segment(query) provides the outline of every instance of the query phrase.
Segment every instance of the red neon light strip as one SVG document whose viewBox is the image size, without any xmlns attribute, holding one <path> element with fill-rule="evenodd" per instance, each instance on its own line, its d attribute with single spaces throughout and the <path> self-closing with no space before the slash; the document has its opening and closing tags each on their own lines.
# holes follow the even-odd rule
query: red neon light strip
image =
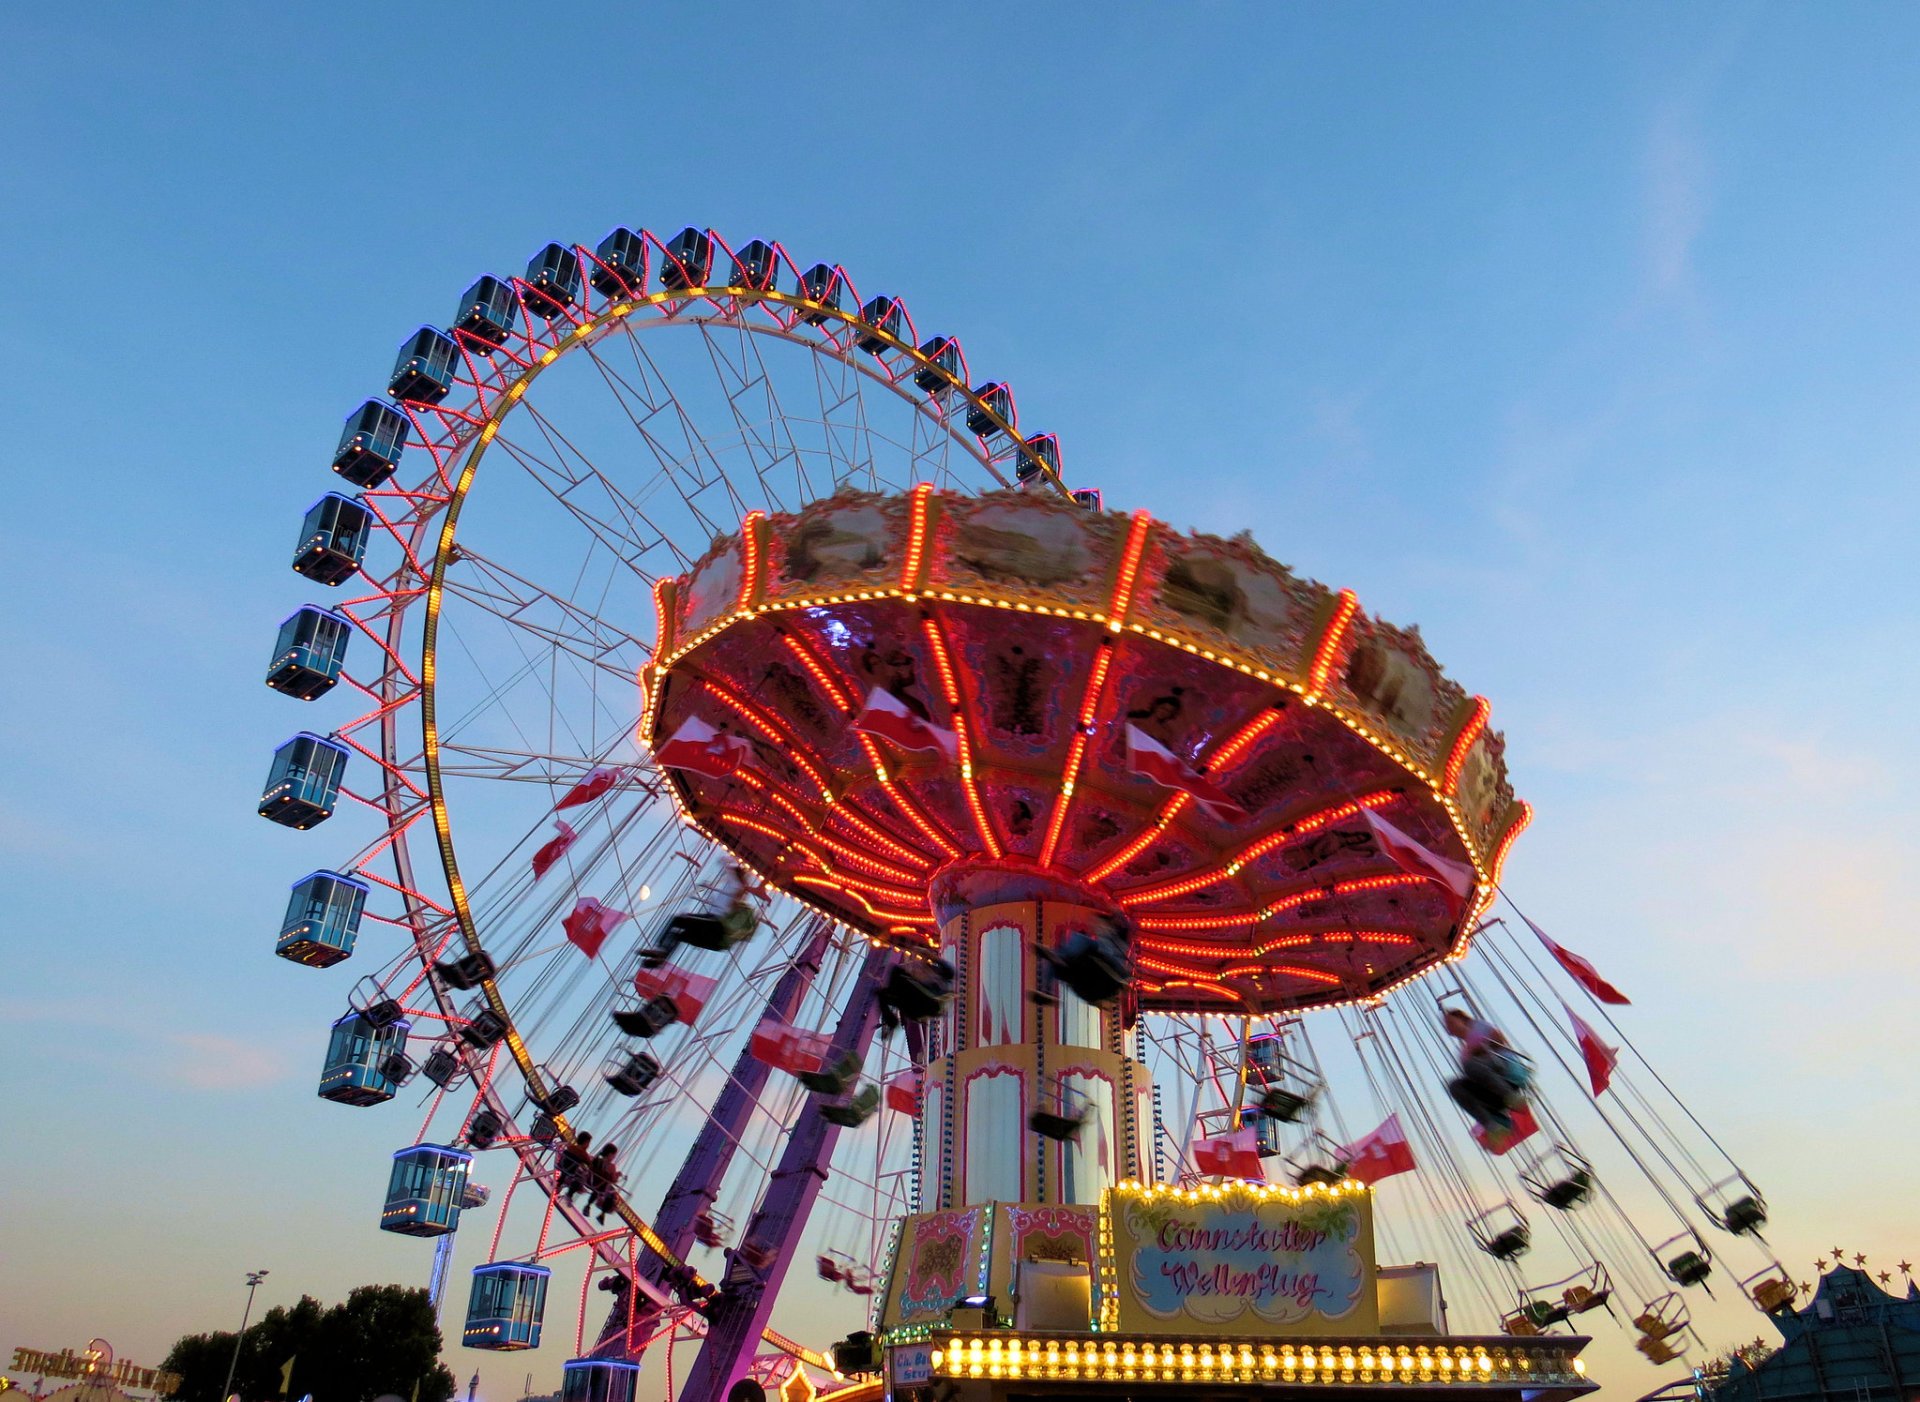
<svg viewBox="0 0 1920 1402">
<path fill-rule="evenodd" d="M 1051 866 L 1071 803 L 1078 775 L 1087 749 L 1088 736 L 1111 663 L 1113 652 L 1111 640 L 1104 642 L 1096 656 L 1080 713 L 1079 725 L 1072 741 L 1059 796 L 1054 805 L 1040 859 L 1041 866 Z M 1151 519 L 1139 512 L 1136 516 L 1135 536 L 1143 535 L 1141 523 Z M 1138 557 L 1131 540 L 1128 551 Z M 1122 590 L 1116 588 L 1116 600 L 1121 601 Z"/>
<path fill-rule="evenodd" d="M 795 655 L 819 686 L 842 712 L 852 714 L 855 710 L 853 696 L 843 689 L 825 666 L 795 633 L 787 632 L 781 635 L 784 643 Z"/>
<path fill-rule="evenodd" d="M 1530 824 L 1534 815 L 1531 805 L 1522 799 L 1518 805 L 1518 813 L 1498 844 L 1491 867 L 1490 884 L 1498 886 L 1506 859 L 1514 842 Z"/>
<path fill-rule="evenodd" d="M 656 614 L 656 639 L 654 653 L 656 657 L 671 648 L 674 629 L 672 595 L 674 591 L 674 580 L 663 576 L 655 581 L 652 591 L 652 597 Z"/>
<path fill-rule="evenodd" d="M 1316 696 L 1322 692 L 1336 654 L 1358 609 L 1357 595 L 1351 589 L 1342 589 L 1339 594 L 1335 610 L 1318 647 L 1309 671 L 1309 694 Z"/>
<path fill-rule="evenodd" d="M 1280 950 L 1324 944 L 1364 943 L 1403 947 L 1418 945 L 1420 940 L 1401 932 L 1380 930 L 1339 930 L 1334 931 L 1306 932 L 1276 937 L 1243 948 L 1165 938 L 1160 936 L 1143 936 L 1140 941 L 1143 948 L 1166 954 L 1203 958 L 1237 955 L 1264 957 Z"/>
<path fill-rule="evenodd" d="M 950 858 L 960 857 L 961 851 L 918 807 L 895 782 L 890 776 L 872 738 L 862 733 L 858 735 L 859 742 L 873 767 L 878 780 L 891 799 L 918 829 Z"/>
<path fill-rule="evenodd" d="M 1152 826 L 1146 829 L 1119 851 L 1083 876 L 1089 882 L 1101 881 L 1129 862 L 1153 842 L 1191 801 L 1191 796 L 1183 792 L 1169 800 Z"/>
<path fill-rule="evenodd" d="M 750 609 L 758 589 L 762 558 L 758 536 L 758 527 L 765 518 L 765 513 L 757 509 L 748 512 L 741 522 L 740 538 L 742 546 L 742 578 L 736 605 L 737 610 L 744 612 Z"/>
<path fill-rule="evenodd" d="M 1390 789 L 1365 794 L 1355 801 L 1324 809 L 1256 838 L 1226 863 L 1189 876 L 1127 890 L 1116 896 L 1121 903 L 1128 906 L 1176 898 L 1235 875 L 1249 863 L 1267 855 L 1296 838 L 1311 833 L 1328 824 L 1357 814 L 1364 808 L 1377 808 L 1390 802 L 1398 795 Z"/>
<path fill-rule="evenodd" d="M 925 539 L 927 531 L 929 501 L 932 490 L 931 484 L 922 483 L 915 485 L 910 494 L 910 531 L 900 577 L 900 588 L 910 594 L 916 589 L 925 554 Z"/>
<path fill-rule="evenodd" d="M 1109 609 L 1109 629 L 1118 633 L 1123 625 L 1133 596 L 1140 560 L 1154 519 L 1142 509 L 1133 513 L 1129 534 L 1116 578 L 1115 588 Z"/>
<path fill-rule="evenodd" d="M 967 719 L 969 712 L 937 620 L 930 612 L 923 620 L 923 630 L 928 640 L 949 709 L 949 716 L 957 737 L 962 788 L 987 856 L 994 858 L 1002 856 L 1002 849 L 980 797 L 974 775 Z"/>
<path fill-rule="evenodd" d="M 1468 753 L 1487 725 L 1490 714 L 1490 702 L 1483 696 L 1475 696 L 1473 711 L 1457 737 L 1446 761 L 1442 790 L 1449 795 L 1454 794 Z"/>
<path fill-rule="evenodd" d="M 778 746 L 809 778 L 828 802 L 832 801 L 831 789 L 823 773 L 811 763 L 792 735 L 781 730 L 777 723 L 744 698 L 739 696 L 728 687 L 709 676 L 703 675 L 698 678 L 700 685 L 760 731 L 772 743 Z"/>
<path fill-rule="evenodd" d="M 1327 895 L 1327 888 L 1320 887 L 1284 897 L 1255 912 L 1218 915 L 1191 914 L 1172 916 L 1142 916 L 1136 922 L 1141 930 L 1223 929 L 1252 924 Z M 1332 894 L 1339 895 L 1368 890 L 1428 884 L 1428 878 L 1407 872 L 1351 879 L 1333 884 Z"/>
</svg>

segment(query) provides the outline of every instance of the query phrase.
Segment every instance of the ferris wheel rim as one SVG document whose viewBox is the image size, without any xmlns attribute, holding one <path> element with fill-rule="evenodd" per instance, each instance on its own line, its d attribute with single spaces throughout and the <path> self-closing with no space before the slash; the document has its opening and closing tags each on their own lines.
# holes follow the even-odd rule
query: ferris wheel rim
<svg viewBox="0 0 1920 1402">
<path fill-rule="evenodd" d="M 509 416 L 526 402 L 529 387 L 546 368 L 570 352 L 595 346 L 617 327 L 631 332 L 654 325 L 720 326 L 783 341 L 847 367 L 928 418 L 1002 486 L 1009 485 L 989 455 L 974 447 L 943 418 L 926 413 L 933 396 L 910 392 L 911 368 L 891 377 L 852 351 L 796 333 L 791 326 L 748 321 L 739 313 L 767 303 L 796 312 L 794 327 L 805 317 L 836 321 L 851 336 L 861 333 L 886 339 L 887 350 L 907 358 L 913 368 L 945 371 L 914 344 L 850 311 L 771 289 L 728 286 L 663 290 L 620 300 L 582 321 L 501 387 L 483 422 L 454 449 L 458 472 L 438 513 L 417 523 L 413 536 L 415 550 L 431 535 L 436 542 L 427 579 L 418 682 L 426 801 L 451 905 L 451 922 L 469 953 L 485 952 L 459 865 L 441 762 L 438 716 L 439 624 L 445 600 L 447 567 L 455 560 L 460 517 L 486 451 Z M 1063 496 L 1068 494 L 1056 468 L 1036 457 L 1011 423 L 962 380 L 949 375 L 941 396 L 951 398 L 950 419 L 972 411 L 982 414 L 1039 469 L 1039 480 Z M 491 976 L 478 985 L 482 999 L 507 1028 L 502 1038 L 532 1099 L 542 1103 L 548 1088 L 510 1007 Z M 617 1189 L 613 1209 L 629 1231 L 671 1266 L 693 1270 Z M 432 970 L 433 941 L 415 919 L 415 952 L 442 1013 L 453 1014 L 452 999 Z M 399 761 L 398 728 L 391 715 L 382 719 L 381 737 L 390 769 L 383 791 L 390 818 L 396 819 L 393 765 Z M 509 1124 L 513 1120 L 491 1075 L 483 1077 L 464 1047 L 459 1050 L 480 1095 Z M 629 1258 L 595 1240 L 592 1254 L 628 1279 L 630 1288 L 642 1288 L 642 1278 Z M 539 1151 L 530 1138 L 511 1143 L 525 1173 L 536 1180 L 550 1201 L 558 1201 L 539 1174 Z M 824 1356 L 769 1328 L 763 1337 L 777 1349 L 818 1366 L 832 1366 Z M 678 310 L 718 296 L 729 298 L 734 315 L 675 315 Z M 562 1213 L 585 1239 L 600 1236 L 572 1203 L 561 1203 Z M 395 861 L 410 866 L 412 848 L 404 828 L 393 839 Z M 638 312 L 670 308 L 658 320 L 629 325 Z M 396 609 L 389 635 L 398 643 L 406 609 Z M 562 1135 L 570 1133 L 563 1113 L 551 1116 Z M 458 336 L 462 357 L 473 360 L 473 346 Z M 443 480 L 451 463 L 437 465 Z"/>
</svg>

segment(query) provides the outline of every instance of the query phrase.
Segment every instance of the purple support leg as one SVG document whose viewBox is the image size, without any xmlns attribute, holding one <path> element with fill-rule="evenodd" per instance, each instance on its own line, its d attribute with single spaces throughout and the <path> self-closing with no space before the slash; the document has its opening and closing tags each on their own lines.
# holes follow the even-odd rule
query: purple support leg
<svg viewBox="0 0 1920 1402">
<path fill-rule="evenodd" d="M 746 1374 L 771 1313 L 777 1293 L 792 1262 L 812 1206 L 824 1181 L 840 1129 L 820 1116 L 820 1096 L 810 1094 L 789 1137 L 767 1193 L 730 1258 L 730 1266 L 721 1291 L 708 1314 L 709 1330 L 680 1396 L 683 1402 L 723 1402 L 730 1387 Z M 875 994 L 894 955 L 878 947 L 871 947 L 832 1039 L 834 1055 L 850 1049 L 865 1059 L 878 1022 Z"/>
<path fill-rule="evenodd" d="M 742 1049 L 710 1115 L 697 1136 L 651 1224 L 673 1255 L 683 1260 L 695 1244 L 694 1223 L 715 1202 L 735 1148 L 762 1093 L 772 1069 Z M 814 923 L 803 950 L 781 976 L 766 1004 L 767 1015 L 791 1021 L 818 972 L 832 929 L 824 920 Z M 625 1290 L 620 1291 L 591 1354 L 598 1357 L 636 1361 L 644 1349 L 627 1336 L 645 1339 L 659 1310 L 647 1299 L 635 1301 L 631 1313 Z M 656 1284 L 665 1284 L 667 1262 L 643 1247 L 639 1269 Z"/>
</svg>

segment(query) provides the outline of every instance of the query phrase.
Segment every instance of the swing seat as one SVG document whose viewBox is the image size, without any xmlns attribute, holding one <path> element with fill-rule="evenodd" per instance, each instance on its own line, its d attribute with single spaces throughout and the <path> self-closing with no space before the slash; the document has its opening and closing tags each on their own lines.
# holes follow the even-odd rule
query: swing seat
<svg viewBox="0 0 1920 1402">
<path fill-rule="evenodd" d="M 1521 1311 L 1504 1317 L 1501 1325 L 1503 1332 L 1511 1336 L 1529 1337 L 1538 1335 L 1543 1331 L 1526 1316 L 1525 1312 Z"/>
<path fill-rule="evenodd" d="M 1263 1115 L 1287 1123 L 1295 1123 L 1311 1102 L 1311 1097 L 1277 1088 L 1267 1090 L 1262 1096 L 1259 1103 Z"/>
<path fill-rule="evenodd" d="M 1532 1322 L 1543 1329 L 1566 1321 L 1573 1312 L 1571 1306 L 1563 1301 L 1534 1300 L 1528 1303 L 1522 1311 Z"/>
<path fill-rule="evenodd" d="M 1312 1165 L 1299 1171 L 1295 1176 L 1296 1185 L 1305 1187 L 1317 1184 L 1330 1186 L 1341 1182 L 1345 1179 L 1344 1167 L 1336 1167 L 1321 1165 Z"/>
<path fill-rule="evenodd" d="M 1665 1342 L 1663 1338 L 1647 1336 L 1637 1341 L 1635 1347 L 1654 1364 L 1664 1364 L 1672 1361 L 1680 1356 L 1681 1350 Z"/>
<path fill-rule="evenodd" d="M 1584 1202 L 1591 1196 L 1593 1181 L 1591 1173 L 1584 1169 L 1578 1169 L 1566 1177 L 1550 1184 L 1540 1196 L 1540 1200 L 1548 1206 L 1562 1210 L 1574 1208 Z"/>
<path fill-rule="evenodd" d="M 1797 1293 L 1796 1285 L 1783 1278 L 1771 1278 L 1761 1282 L 1753 1288 L 1751 1293 L 1756 1305 L 1768 1314 L 1777 1314 L 1790 1307 Z"/>
<path fill-rule="evenodd" d="M 1707 1280 L 1711 1273 L 1710 1263 L 1705 1255 L 1698 1251 L 1686 1251 L 1666 1262 L 1666 1274 L 1676 1283 L 1682 1286 L 1692 1286 L 1701 1284 Z"/>
<path fill-rule="evenodd" d="M 1768 1221 L 1765 1205 L 1756 1197 L 1748 1195 L 1737 1199 L 1727 1205 L 1721 1219 L 1726 1230 L 1735 1234 L 1757 1233 Z"/>
<path fill-rule="evenodd" d="M 673 999 L 663 994 L 650 998 L 637 1009 L 616 1010 L 611 1013 L 612 1019 L 621 1032 L 631 1036 L 650 1038 L 679 1021 L 678 1007 Z"/>
<path fill-rule="evenodd" d="M 878 1109 L 880 1102 L 880 1092 L 877 1086 L 870 1086 L 861 1089 L 845 1102 L 829 1104 L 821 1107 L 821 1117 L 831 1123 L 844 1128 L 856 1128 L 865 1123 Z"/>
<path fill-rule="evenodd" d="M 816 1271 L 819 1278 L 830 1283 L 839 1283 L 842 1278 L 840 1270 L 837 1264 L 829 1255 L 819 1255 L 816 1259 Z"/>
<path fill-rule="evenodd" d="M 798 1072 L 797 1079 L 808 1089 L 824 1095 L 836 1097 L 844 1095 L 859 1077 L 862 1067 L 861 1059 L 853 1050 L 847 1049 L 815 1070 Z"/>
<path fill-rule="evenodd" d="M 1482 1244 L 1485 1251 L 1496 1259 L 1506 1261 L 1515 1259 L 1529 1250 L 1531 1242 L 1530 1230 L 1523 1224 L 1510 1227 L 1489 1238 Z"/>
<path fill-rule="evenodd" d="M 703 914 L 680 914 L 668 922 L 662 941 L 669 948 L 676 943 L 711 952 L 724 952 L 748 941 L 757 928 L 758 921 L 752 910 L 744 905 L 736 905 L 722 916 Z"/>
<path fill-rule="evenodd" d="M 1633 1319 L 1633 1325 L 1636 1330 L 1652 1339 L 1664 1339 L 1674 1332 L 1677 1326 L 1663 1319 L 1651 1312 L 1647 1312 Z"/>
<path fill-rule="evenodd" d="M 693 1231 L 696 1240 L 702 1245 L 709 1248 L 720 1248 L 724 1243 L 724 1239 L 712 1214 L 703 1211 L 694 1218 Z"/>
<path fill-rule="evenodd" d="M 1085 1109 L 1070 1113 L 1037 1109 L 1030 1113 L 1028 1123 L 1031 1131 L 1051 1140 L 1063 1142 L 1076 1140 L 1086 1117 Z"/>
<path fill-rule="evenodd" d="M 1571 1313 L 1580 1314 L 1605 1306 L 1610 1298 L 1611 1290 L 1594 1290 L 1584 1285 L 1576 1285 L 1565 1290 L 1562 1297 Z"/>
</svg>

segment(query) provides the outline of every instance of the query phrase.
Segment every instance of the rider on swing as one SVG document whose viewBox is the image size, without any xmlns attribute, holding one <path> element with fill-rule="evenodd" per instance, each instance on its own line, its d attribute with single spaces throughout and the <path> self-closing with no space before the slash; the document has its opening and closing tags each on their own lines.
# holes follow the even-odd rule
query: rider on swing
<svg viewBox="0 0 1920 1402">
<path fill-rule="evenodd" d="M 1523 1106 L 1530 1075 L 1524 1059 L 1511 1047 L 1502 1031 L 1460 1006 L 1445 1009 L 1444 1020 L 1447 1033 L 1460 1042 L 1459 1058 L 1462 1074 L 1448 1083 L 1449 1093 L 1484 1132 L 1503 1134 L 1513 1129 L 1513 1111 Z"/>
</svg>

